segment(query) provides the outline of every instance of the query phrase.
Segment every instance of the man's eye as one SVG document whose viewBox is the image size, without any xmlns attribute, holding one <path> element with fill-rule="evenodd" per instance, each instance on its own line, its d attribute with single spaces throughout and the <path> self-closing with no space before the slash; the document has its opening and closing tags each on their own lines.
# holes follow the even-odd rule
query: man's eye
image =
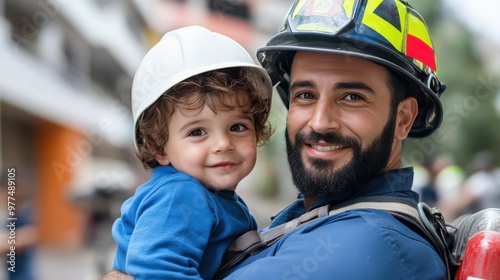
<svg viewBox="0 0 500 280">
<path fill-rule="evenodd" d="M 308 92 L 305 92 L 297 94 L 297 97 L 303 99 L 314 99 L 314 95 Z"/>
<path fill-rule="evenodd" d="M 248 128 L 244 125 L 240 124 L 236 124 L 236 125 L 231 126 L 230 131 L 234 132 L 238 132 L 246 130 Z"/>
<path fill-rule="evenodd" d="M 200 129 L 196 129 L 192 131 L 187 135 L 190 136 L 197 137 L 205 135 L 207 133 L 204 130 Z"/>
<path fill-rule="evenodd" d="M 345 98 L 348 100 L 354 101 L 357 100 L 361 100 L 363 99 L 360 95 L 351 93 L 352 94 L 347 94 Z"/>
</svg>

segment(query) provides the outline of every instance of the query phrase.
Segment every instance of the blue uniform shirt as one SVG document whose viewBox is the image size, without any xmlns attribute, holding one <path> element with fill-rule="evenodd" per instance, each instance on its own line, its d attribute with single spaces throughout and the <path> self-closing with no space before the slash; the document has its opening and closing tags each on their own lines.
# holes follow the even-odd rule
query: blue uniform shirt
<svg viewBox="0 0 500 280">
<path fill-rule="evenodd" d="M 359 210 L 347 211 L 318 220 L 302 227 L 285 236 L 270 247 L 256 255 L 250 257 L 234 269 L 226 279 L 260 279 L 288 279 L 292 280 L 311 279 L 415 279 L 446 279 L 446 272 L 444 264 L 429 242 L 418 234 L 412 231 L 387 212 L 379 210 Z M 395 196 L 418 201 L 418 195 L 411 191 L 413 172 L 411 167 L 386 173 L 375 178 L 362 187 L 355 195 L 339 198 L 319 198 L 317 204 L 310 209 L 329 203 L 338 203 L 355 197 L 372 196 Z M 295 218 L 304 213 L 302 201 L 298 200 L 275 217 L 269 227 L 273 227 Z"/>
</svg>

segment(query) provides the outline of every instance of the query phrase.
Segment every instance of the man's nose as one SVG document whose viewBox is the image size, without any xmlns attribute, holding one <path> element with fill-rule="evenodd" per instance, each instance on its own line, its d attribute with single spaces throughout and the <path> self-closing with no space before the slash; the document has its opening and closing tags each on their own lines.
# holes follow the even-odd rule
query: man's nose
<svg viewBox="0 0 500 280">
<path fill-rule="evenodd" d="M 326 98 L 318 100 L 314 109 L 313 114 L 311 118 L 308 123 L 308 126 L 314 131 L 320 133 L 325 133 L 332 130 L 336 130 L 340 128 L 340 123 L 338 115 L 338 109 L 333 102 L 329 102 Z"/>
</svg>

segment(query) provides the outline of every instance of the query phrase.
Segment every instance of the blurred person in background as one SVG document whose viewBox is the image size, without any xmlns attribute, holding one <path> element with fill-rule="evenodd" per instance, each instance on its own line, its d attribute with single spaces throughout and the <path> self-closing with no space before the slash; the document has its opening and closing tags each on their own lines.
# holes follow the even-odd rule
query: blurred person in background
<svg viewBox="0 0 500 280">
<path fill-rule="evenodd" d="M 433 208 L 441 201 L 451 201 L 455 200 L 458 194 L 465 175 L 464 174 L 462 168 L 455 164 L 452 155 L 445 153 L 428 157 L 423 163 L 422 165 L 425 169 L 427 173 L 427 183 L 418 189 L 420 195 L 420 201 L 424 202 Z"/>
<path fill-rule="evenodd" d="M 481 210 L 489 208 L 500 208 L 500 169 L 496 165 L 496 159 L 494 154 L 490 151 L 480 151 L 474 155 L 473 160 L 471 165 L 473 172 L 464 182 L 457 197 L 453 200 L 440 202 L 439 207 L 447 219 L 453 219 L 461 215 L 465 215 L 475 213 Z"/>
<path fill-rule="evenodd" d="M 455 163 L 454 157 L 450 154 L 446 153 L 443 153 L 436 156 L 432 167 L 437 173 L 435 180 L 435 185 L 439 202 L 445 203 L 448 201 L 452 201 L 456 200 L 459 193 L 462 185 L 465 179 L 465 173 L 463 168 Z"/>
<path fill-rule="evenodd" d="M 425 170 L 426 182 L 424 185 L 419 187 L 417 191 L 420 195 L 420 201 L 425 203 L 432 207 L 436 205 L 438 201 L 438 194 L 436 184 L 436 179 L 438 172 L 434 167 L 435 157 L 427 157 L 422 164 L 422 166 Z"/>
<path fill-rule="evenodd" d="M 37 239 L 37 233 L 34 207 L 31 194 L 27 190 L 23 180 L 20 178 L 15 178 L 15 192 L 9 192 L 8 178 L 4 176 L 1 181 L 0 200 L 2 203 L 1 215 L 2 221 L 6 221 L 8 226 L 11 222 L 15 223 L 15 228 L 3 227 L 0 233 L 0 252 L 5 261 L 3 262 L 8 280 L 35 280 L 35 254 Z M 13 270 L 7 270 L 11 266 L 9 254 L 11 254 L 14 250 L 15 258 Z M 11 213 L 6 202 L 11 202 L 14 209 Z M 17 218 L 12 222 L 6 218 Z M 8 196 L 14 198 L 9 200 Z M 12 240 L 16 242 L 7 242 Z"/>
</svg>

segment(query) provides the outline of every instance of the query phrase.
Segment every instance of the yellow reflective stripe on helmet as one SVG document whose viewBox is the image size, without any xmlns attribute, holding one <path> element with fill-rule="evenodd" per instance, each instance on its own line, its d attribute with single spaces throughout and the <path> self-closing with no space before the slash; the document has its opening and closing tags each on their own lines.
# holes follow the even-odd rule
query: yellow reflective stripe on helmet
<svg viewBox="0 0 500 280">
<path fill-rule="evenodd" d="M 345 4 L 344 0 L 299 0 L 293 8 L 293 9 L 290 13 L 289 25 L 292 30 L 297 31 L 319 32 L 333 34 L 348 24 L 351 19 L 345 11 Z M 347 0 L 352 6 L 352 2 L 357 0 Z M 353 10 L 351 6 L 350 10 Z"/>
<path fill-rule="evenodd" d="M 393 47 L 399 51 L 403 52 L 403 44 L 405 37 L 404 33 L 406 26 L 402 23 L 405 23 L 407 14 L 406 6 L 402 2 L 395 0 L 376 0 L 372 1 L 367 1 L 362 21 L 362 23 L 376 31 L 378 33 L 393 45 Z M 399 22 L 395 23 L 396 22 L 391 23 L 382 17 L 384 15 L 376 15 L 376 9 L 382 4 L 388 5 L 392 4 L 396 5 L 399 17 Z"/>
<path fill-rule="evenodd" d="M 354 9 L 354 5 L 356 1 L 357 0 L 345 0 L 343 4 L 343 7 L 348 17 L 351 17 Z"/>
<path fill-rule="evenodd" d="M 294 19 L 297 14 L 302 10 L 304 5 L 305 5 L 308 0 L 299 0 L 294 8 L 292 15 L 292 19 Z"/>
<path fill-rule="evenodd" d="M 412 13 L 408 13 L 408 34 L 413 36 L 417 38 L 426 43 L 429 47 L 433 47 L 430 35 L 426 25 L 425 24 L 420 18 L 416 16 Z"/>
<path fill-rule="evenodd" d="M 326 26 L 317 24 L 315 23 L 310 23 L 308 24 L 302 24 L 296 27 L 296 30 L 299 31 L 316 31 L 329 33 L 333 33 L 338 30 L 331 27 Z"/>
</svg>

